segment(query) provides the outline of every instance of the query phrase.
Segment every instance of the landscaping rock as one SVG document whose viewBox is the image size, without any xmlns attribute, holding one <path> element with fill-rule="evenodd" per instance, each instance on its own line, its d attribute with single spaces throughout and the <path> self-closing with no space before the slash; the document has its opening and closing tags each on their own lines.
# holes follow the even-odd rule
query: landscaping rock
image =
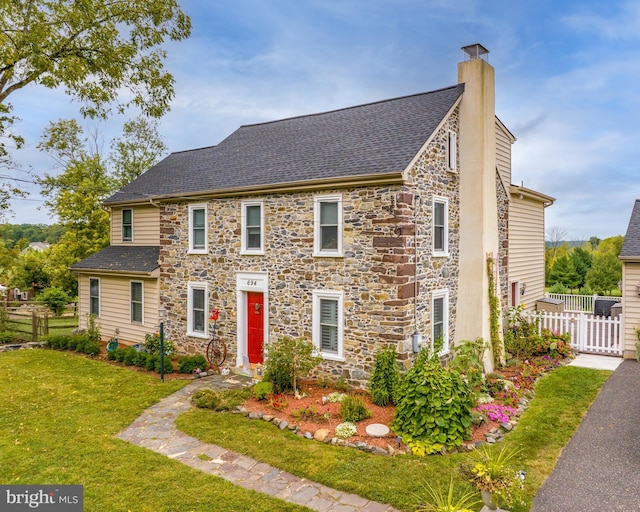
<svg viewBox="0 0 640 512">
<path fill-rule="evenodd" d="M 305 432 L 303 437 L 307 439 L 314 439 L 314 435 L 310 432 Z"/>
<path fill-rule="evenodd" d="M 248 417 L 250 418 L 248 419 L 262 419 L 262 413 L 260 412 L 251 412 Z"/>
<path fill-rule="evenodd" d="M 389 455 L 389 453 L 385 450 L 379 447 L 375 446 L 372 450 L 372 453 L 379 455 Z"/>
<path fill-rule="evenodd" d="M 314 433 L 313 437 L 316 441 L 323 442 L 326 440 L 329 434 L 329 430 L 327 429 L 319 429 Z"/>
<path fill-rule="evenodd" d="M 270 422 L 273 420 L 274 416 L 272 415 L 263 414 L 263 418 L 261 418 L 265 421 Z"/>
<path fill-rule="evenodd" d="M 286 420 L 282 420 L 278 425 L 278 427 L 282 430 L 286 429 L 288 426 L 289 425 L 287 421 Z"/>
</svg>

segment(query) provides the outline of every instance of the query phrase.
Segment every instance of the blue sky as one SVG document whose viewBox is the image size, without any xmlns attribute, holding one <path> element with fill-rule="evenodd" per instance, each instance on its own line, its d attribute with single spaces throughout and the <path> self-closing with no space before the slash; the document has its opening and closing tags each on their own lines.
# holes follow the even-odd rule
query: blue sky
<svg viewBox="0 0 640 512">
<path fill-rule="evenodd" d="M 634 200 L 640 196 L 640 182 L 637 169 L 640 156 L 640 96 L 638 92 L 640 69 L 640 2 L 633 0 L 592 1 L 434 0 L 218 0 L 214 1 L 182 0 L 181 5 L 193 20 L 193 35 L 186 41 L 168 45 L 167 67 L 177 81 L 171 112 L 160 121 L 160 130 L 171 152 L 216 144 L 241 125 L 328 110 L 441 88 L 457 83 L 457 63 L 465 57 L 460 47 L 479 42 L 490 50 L 489 61 L 496 69 L 496 113 L 517 138 L 513 148 L 513 182 L 555 197 L 557 202 L 547 210 L 546 227 L 560 226 L 573 240 L 624 234 Z M 29 87 L 10 98 L 21 121 L 17 129 L 27 138 L 27 146 L 13 156 L 33 173 L 53 172 L 52 161 L 34 149 L 48 121 L 78 116 L 78 106 L 61 92 Z M 53 222 L 34 187 L 28 200 L 15 201 L 13 222 Z M 107 151 L 109 138 L 118 134 L 124 119 L 113 119 L 101 126 Z"/>
</svg>

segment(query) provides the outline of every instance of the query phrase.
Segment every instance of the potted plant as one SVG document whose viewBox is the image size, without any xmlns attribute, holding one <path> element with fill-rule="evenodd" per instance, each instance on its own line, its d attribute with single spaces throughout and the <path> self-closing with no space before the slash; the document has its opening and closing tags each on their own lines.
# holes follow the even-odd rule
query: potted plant
<svg viewBox="0 0 640 512">
<path fill-rule="evenodd" d="M 426 501 L 427 503 L 419 507 L 415 512 L 471 512 L 479 502 L 478 502 L 476 493 L 467 492 L 457 495 L 454 489 L 453 479 L 451 479 L 448 489 L 444 492 L 439 489 L 435 489 L 427 482 L 423 482 L 423 487 L 427 497 L 420 496 L 421 501 Z"/>
<path fill-rule="evenodd" d="M 519 451 L 510 448 L 504 443 L 500 449 L 493 448 L 487 445 L 475 450 L 471 456 L 470 461 L 462 466 L 461 470 L 463 474 L 481 493 L 484 504 L 491 510 L 504 506 L 510 506 L 523 501 L 524 487 L 524 473 L 515 470 L 512 464 Z"/>
</svg>

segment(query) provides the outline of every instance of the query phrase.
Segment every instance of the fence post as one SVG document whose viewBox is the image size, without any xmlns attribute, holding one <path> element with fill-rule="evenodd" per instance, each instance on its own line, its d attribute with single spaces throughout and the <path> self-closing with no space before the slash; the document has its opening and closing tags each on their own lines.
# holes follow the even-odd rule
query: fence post
<svg viewBox="0 0 640 512">
<path fill-rule="evenodd" d="M 48 311 L 45 311 L 44 315 L 43 328 L 43 335 L 46 336 L 49 334 L 48 319 Z"/>
<path fill-rule="evenodd" d="M 37 330 L 38 326 L 38 321 L 37 323 L 38 318 L 35 310 L 33 310 L 32 313 L 32 342 L 37 342 L 38 336 Z"/>
</svg>

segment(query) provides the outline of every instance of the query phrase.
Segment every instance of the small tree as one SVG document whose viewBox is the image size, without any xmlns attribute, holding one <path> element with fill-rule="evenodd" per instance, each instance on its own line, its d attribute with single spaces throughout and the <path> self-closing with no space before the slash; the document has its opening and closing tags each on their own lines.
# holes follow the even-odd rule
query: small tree
<svg viewBox="0 0 640 512">
<path fill-rule="evenodd" d="M 380 350 L 376 353 L 374 367 L 370 376 L 370 380 L 369 384 L 372 401 L 376 404 L 383 407 L 387 405 L 390 401 L 394 403 L 396 402 L 395 398 L 396 388 L 399 378 L 399 371 L 395 347 L 391 347 L 386 349 Z"/>
<path fill-rule="evenodd" d="M 293 338 L 285 336 L 267 345 L 264 376 L 265 380 L 272 382 L 275 392 L 297 391 L 297 382 L 299 378 L 308 375 L 310 371 L 320 364 L 323 359 L 315 354 L 315 348 L 313 344 L 304 338 Z"/>
<path fill-rule="evenodd" d="M 65 291 L 60 288 L 55 287 L 51 287 L 46 289 L 39 295 L 39 299 L 46 304 L 53 313 L 57 316 L 61 315 L 66 305 L 70 302 L 70 298 Z"/>
</svg>

